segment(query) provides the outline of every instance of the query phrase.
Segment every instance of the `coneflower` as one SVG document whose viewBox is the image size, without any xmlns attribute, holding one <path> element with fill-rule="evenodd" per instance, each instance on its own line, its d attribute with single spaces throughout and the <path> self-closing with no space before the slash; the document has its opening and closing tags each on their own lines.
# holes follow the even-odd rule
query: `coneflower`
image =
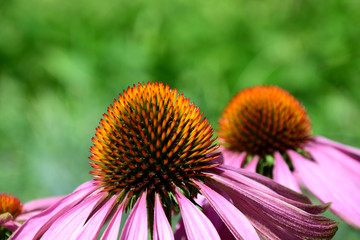
<svg viewBox="0 0 360 240">
<path fill-rule="evenodd" d="M 0 239 L 7 239 L 17 228 L 21 226 L 22 223 L 31 217 L 39 213 L 53 204 L 58 201 L 62 197 L 54 197 L 39 199 L 28 202 L 24 204 L 16 197 L 12 195 L 4 193 L 0 193 Z"/>
<path fill-rule="evenodd" d="M 101 239 L 126 239 L 174 239 L 170 221 L 175 213 L 180 213 L 185 226 L 185 233 L 188 239 L 220 239 L 219 233 L 194 200 L 198 194 L 202 194 L 236 239 L 259 239 L 259 234 L 267 239 L 330 239 L 337 231 L 337 223 L 317 214 L 326 211 L 327 205 L 313 206 L 306 197 L 287 189 L 260 175 L 220 167 L 218 160 L 219 153 L 215 151 L 218 147 L 214 142 L 212 127 L 197 107 L 182 95 L 177 94 L 176 90 L 157 82 L 134 86 L 124 91 L 103 116 L 97 129 L 90 152 L 93 180 L 84 183 L 72 193 L 44 212 L 30 219 L 13 235 L 12 239 L 95 239 L 104 225 L 105 230 L 101 235 Z M 124 226 L 120 227 L 124 211 L 129 213 Z M 230 201 L 218 194 L 219 189 L 229 195 Z"/>
<path fill-rule="evenodd" d="M 312 135 L 310 120 L 303 106 L 294 97 L 284 90 L 275 86 L 258 86 L 243 90 L 235 96 L 225 109 L 219 121 L 219 140 L 223 146 L 222 150 L 225 164 L 237 167 L 241 167 L 264 175 L 296 191 L 301 193 L 299 185 L 305 187 L 323 202 L 331 202 L 331 210 L 346 222 L 360 229 L 360 150 L 352 147 L 335 142 L 323 137 Z"/>
</svg>

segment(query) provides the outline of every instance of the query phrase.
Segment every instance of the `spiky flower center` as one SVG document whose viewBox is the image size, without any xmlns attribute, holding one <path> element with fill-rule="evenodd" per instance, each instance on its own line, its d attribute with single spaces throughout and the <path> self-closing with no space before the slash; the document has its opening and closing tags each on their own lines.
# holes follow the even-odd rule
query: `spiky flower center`
<svg viewBox="0 0 360 240">
<path fill-rule="evenodd" d="M 169 198 L 175 187 L 180 188 L 189 198 L 196 193 L 196 189 L 192 183 L 193 178 L 200 179 L 204 176 L 203 171 L 218 165 L 212 161 L 218 154 L 211 154 L 218 146 L 214 144 L 215 140 L 212 136 L 213 131 L 208 121 L 202 115 L 197 107 L 182 95 L 177 94 L 176 89 L 172 89 L 160 83 L 150 83 L 134 86 L 125 90 L 103 116 L 100 122 L 100 126 L 96 129 L 96 136 L 92 139 L 94 144 L 90 150 L 92 154 L 90 158 L 93 169 L 91 173 L 98 185 L 102 186 L 104 190 L 114 194 L 123 191 L 131 195 L 138 196 L 142 191 L 147 190 L 149 194 L 159 193 L 163 200 Z"/>
<path fill-rule="evenodd" d="M 20 200 L 14 196 L 8 194 L 2 193 L 0 193 L 0 211 L 1 209 L 0 215 L 5 213 L 9 213 L 11 214 L 13 218 L 15 218 L 21 213 L 22 209 L 22 204 Z"/>
<path fill-rule="evenodd" d="M 284 152 L 289 149 L 298 149 L 311 135 L 311 127 L 310 120 L 303 106 L 294 97 L 284 90 L 275 86 L 260 86 L 249 88 L 242 91 L 235 96 L 226 108 L 221 117 L 219 123 L 219 129 L 218 133 L 225 147 L 231 150 L 242 152 L 246 152 L 253 155 L 265 156 L 267 154 L 271 154 L 277 151 Z"/>
</svg>

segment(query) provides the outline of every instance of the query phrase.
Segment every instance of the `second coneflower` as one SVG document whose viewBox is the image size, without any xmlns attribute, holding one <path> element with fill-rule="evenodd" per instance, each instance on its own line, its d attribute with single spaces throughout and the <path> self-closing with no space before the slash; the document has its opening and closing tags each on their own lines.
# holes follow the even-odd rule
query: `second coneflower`
<svg viewBox="0 0 360 240">
<path fill-rule="evenodd" d="M 17 197 L 6 193 L 0 193 L 0 239 L 8 239 L 13 232 L 17 229 L 28 219 L 44 210 L 53 204 L 61 199 L 61 197 L 53 197 L 38 199 L 27 202 L 23 204 Z"/>
<path fill-rule="evenodd" d="M 310 120 L 304 108 L 296 99 L 283 89 L 273 86 L 259 86 L 246 89 L 237 94 L 225 109 L 219 122 L 219 139 L 223 146 L 222 150 L 225 164 L 237 167 L 242 167 L 248 170 L 262 174 L 300 193 L 299 183 L 309 190 L 323 202 L 331 202 L 331 210 L 351 225 L 360 228 L 360 150 L 352 147 L 343 145 L 322 137 L 312 136 Z"/>
<path fill-rule="evenodd" d="M 46 211 L 30 219 L 13 235 L 13 239 L 93 239 L 98 236 L 103 225 L 109 221 L 101 235 L 101 239 L 129 239 L 174 239 L 171 224 L 172 214 L 180 212 L 185 228 L 185 233 L 188 239 L 220 239 L 219 233 L 194 200 L 198 194 L 202 194 L 236 239 L 259 239 L 259 234 L 266 239 L 329 239 L 336 233 L 337 223 L 318 215 L 326 210 L 327 206 L 313 206 L 307 198 L 256 174 L 220 167 L 218 161 L 218 153 L 214 152 L 217 148 L 212 135 L 213 130 L 198 108 L 186 98 L 163 84 L 149 83 L 129 88 L 115 100 L 101 120 L 96 132 L 91 149 L 92 180 L 83 184 L 72 193 Z M 120 227 L 124 212 L 130 213 L 124 225 Z M 230 197 L 230 201 L 218 193 L 219 189 Z"/>
</svg>

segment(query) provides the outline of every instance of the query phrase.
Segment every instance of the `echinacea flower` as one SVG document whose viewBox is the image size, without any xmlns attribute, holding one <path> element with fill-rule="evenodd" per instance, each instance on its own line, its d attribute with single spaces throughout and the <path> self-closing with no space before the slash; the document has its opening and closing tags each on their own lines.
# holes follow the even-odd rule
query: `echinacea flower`
<svg viewBox="0 0 360 240">
<path fill-rule="evenodd" d="M 103 116 L 97 129 L 90 152 L 93 180 L 84 183 L 72 193 L 44 212 L 30 219 L 13 235 L 12 239 L 94 239 L 100 235 L 100 230 L 105 227 L 100 239 L 117 239 L 120 233 L 120 239 L 175 239 L 171 227 L 173 214 L 180 212 L 188 239 L 220 239 L 221 237 L 211 222 L 198 207 L 194 200 L 198 194 L 202 194 L 236 239 L 258 240 L 260 235 L 267 239 L 330 239 L 337 231 L 337 224 L 333 221 L 318 215 L 327 209 L 327 205 L 315 206 L 304 196 L 285 188 L 266 178 L 256 174 L 219 167 L 217 148 L 210 123 L 193 103 L 175 90 L 158 83 L 149 83 L 136 85 L 124 91 Z M 125 212 L 130 213 L 121 229 L 121 220 Z M 220 195 L 218 189 L 227 193 L 232 202 Z"/>
<path fill-rule="evenodd" d="M 300 193 L 300 186 L 305 187 L 322 202 L 331 202 L 331 210 L 346 222 L 360 229 L 360 150 L 352 147 L 341 144 L 320 136 L 312 136 L 310 120 L 303 106 L 294 97 L 284 90 L 275 86 L 258 86 L 243 90 L 236 95 L 225 109 L 219 121 L 219 140 L 223 146 L 222 150 L 225 164 L 237 167 L 242 167 L 248 170 L 262 174 L 273 179 L 279 183 Z"/>
<path fill-rule="evenodd" d="M 39 199 L 28 202 L 24 204 L 16 197 L 12 195 L 4 193 L 0 193 L 0 239 L 7 239 L 17 228 L 21 226 L 22 223 L 31 217 L 39 213 L 53 204 L 61 198 L 59 197 L 54 197 Z"/>
</svg>

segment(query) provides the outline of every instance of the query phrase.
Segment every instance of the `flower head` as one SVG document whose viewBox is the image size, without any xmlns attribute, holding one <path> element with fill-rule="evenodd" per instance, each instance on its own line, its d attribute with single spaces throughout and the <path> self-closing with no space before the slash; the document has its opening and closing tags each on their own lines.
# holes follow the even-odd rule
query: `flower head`
<svg viewBox="0 0 360 240">
<path fill-rule="evenodd" d="M 149 83 L 136 85 L 124 91 L 104 115 L 96 132 L 91 149 L 92 180 L 81 185 L 72 193 L 44 212 L 27 221 L 14 235 L 13 239 L 31 238 L 58 239 L 92 239 L 97 237 L 105 222 L 109 221 L 100 239 L 117 239 L 120 231 L 120 224 L 124 212 L 130 213 L 120 233 L 120 239 L 147 239 L 149 234 L 155 239 L 174 239 L 171 224 L 172 216 L 180 211 L 185 230 L 185 236 L 190 239 L 220 239 L 219 232 L 212 222 L 201 210 L 195 200 L 198 195 L 202 195 L 215 211 L 217 215 L 236 239 L 259 239 L 258 234 L 265 237 L 287 235 L 281 231 L 291 230 L 295 239 L 331 238 L 336 233 L 337 223 L 318 215 L 327 209 L 327 205 L 313 206 L 307 198 L 256 174 L 221 167 L 211 126 L 193 103 L 175 90 L 158 83 Z M 218 192 L 226 192 L 230 198 L 225 198 Z M 293 224 L 287 224 L 290 217 Z"/>
<path fill-rule="evenodd" d="M 155 84 L 148 84 L 130 88 L 119 97 L 103 116 L 94 138 L 92 139 L 94 144 L 91 148 L 91 165 L 94 169 L 91 173 L 94 178 L 95 183 L 111 194 L 121 193 L 134 201 L 145 191 L 154 198 L 156 192 L 165 206 L 178 203 L 173 199 L 176 187 L 189 198 L 196 196 L 198 189 L 194 186 L 193 179 L 204 179 L 204 170 L 213 168 L 220 164 L 210 162 L 220 154 L 212 152 L 219 147 L 214 144 L 213 131 L 207 119 L 202 117 L 199 109 L 188 99 L 166 86 Z"/>
<path fill-rule="evenodd" d="M 292 96 L 287 92 L 275 86 L 261 86 L 259 87 L 245 89 L 235 96 L 224 111 L 220 120 L 219 129 L 219 135 L 223 141 L 224 146 L 229 149 L 237 151 L 245 151 L 251 154 L 263 156 L 267 154 L 271 154 L 277 151 L 283 152 L 289 149 L 297 149 L 311 137 L 311 127 L 310 120 L 303 106 Z"/>
<path fill-rule="evenodd" d="M 304 108 L 298 100 L 281 88 L 274 86 L 258 86 L 242 90 L 236 95 L 225 109 L 219 121 L 219 139 L 223 146 L 224 163 L 229 165 L 240 167 L 265 175 L 294 190 L 300 192 L 299 181 L 323 202 L 332 202 L 331 209 L 346 221 L 355 226 L 360 227 L 360 179 L 358 173 L 360 169 L 360 150 L 339 144 L 322 137 L 312 137 L 310 120 Z"/>
<path fill-rule="evenodd" d="M 33 216 L 45 209 L 61 198 L 55 197 L 35 200 L 24 204 L 16 197 L 12 195 L 4 193 L 0 193 L 0 239 L 6 239 L 25 221 L 32 216 Z"/>
</svg>

